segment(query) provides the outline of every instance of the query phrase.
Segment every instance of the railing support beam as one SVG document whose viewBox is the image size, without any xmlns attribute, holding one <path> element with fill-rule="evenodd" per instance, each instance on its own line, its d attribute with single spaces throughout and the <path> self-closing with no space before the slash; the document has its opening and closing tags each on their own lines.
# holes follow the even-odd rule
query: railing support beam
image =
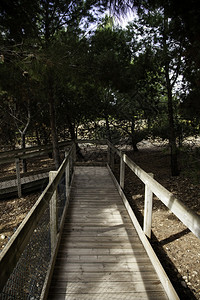
<svg viewBox="0 0 200 300">
<path fill-rule="evenodd" d="M 68 198 L 70 183 L 70 169 L 71 159 L 71 155 L 69 159 L 69 160 L 66 166 L 65 173 L 65 193 L 66 199 Z M 65 152 L 65 157 L 67 156 L 67 152 Z"/>
<path fill-rule="evenodd" d="M 124 156 L 123 152 L 121 152 L 120 159 L 120 186 L 123 190 L 124 188 L 125 172 L 125 167 Z"/>
<path fill-rule="evenodd" d="M 150 238 L 151 238 L 151 233 L 152 221 L 152 217 L 153 199 L 153 194 L 147 183 L 145 185 L 145 195 L 144 212 L 144 217 L 143 230 L 146 235 Z M 151 173 L 148 174 L 153 178 L 154 175 Z"/>
<path fill-rule="evenodd" d="M 108 143 L 107 154 L 107 162 L 109 166 L 110 164 L 111 153 L 111 149 Z"/>
<path fill-rule="evenodd" d="M 58 230 L 58 214 L 57 210 L 58 196 L 57 187 L 55 191 L 53 194 L 51 199 L 49 203 L 50 209 L 50 226 L 51 244 L 51 252 L 53 252 L 56 245 L 56 242 Z M 51 183 L 56 176 L 57 175 L 57 171 L 50 171 L 49 174 L 49 180 Z"/>
<path fill-rule="evenodd" d="M 115 158 L 115 153 L 111 148 L 110 150 L 111 156 L 110 161 L 111 159 L 110 165 L 111 163 L 111 168 L 114 172 Z"/>
</svg>

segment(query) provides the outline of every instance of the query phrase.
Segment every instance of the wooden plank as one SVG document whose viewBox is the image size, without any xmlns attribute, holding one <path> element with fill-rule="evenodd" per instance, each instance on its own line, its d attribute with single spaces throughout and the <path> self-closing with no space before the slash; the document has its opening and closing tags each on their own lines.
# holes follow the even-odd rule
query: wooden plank
<svg viewBox="0 0 200 300">
<path fill-rule="evenodd" d="M 91 201 L 99 200 L 101 199 L 103 201 L 111 200 L 115 200 L 116 196 L 119 200 L 120 199 L 119 195 L 117 195 L 114 193 L 109 191 L 105 192 L 97 191 L 92 193 L 85 193 L 84 191 L 80 194 L 76 194 L 75 192 L 72 196 L 72 200 L 73 199 L 73 195 L 76 199 L 73 201 L 88 201 L 88 199 Z M 91 197 L 94 199 L 90 199 Z M 97 194 L 98 192 L 98 196 Z"/>
<path fill-rule="evenodd" d="M 100 221 L 104 220 L 109 221 L 108 217 L 109 219 L 110 217 L 110 221 L 117 221 L 123 223 L 129 223 L 130 221 L 129 217 L 124 213 L 122 214 L 104 213 L 99 212 L 95 218 L 95 214 L 84 214 L 80 213 L 74 214 L 73 212 L 70 218 L 72 219 L 70 220 L 81 220 L 84 224 L 85 220 L 92 222 L 90 223 L 94 222 L 94 224 L 99 221 Z M 101 209 L 102 208 L 98 209 L 101 210 Z M 69 218 L 69 215 L 68 216 Z"/>
<path fill-rule="evenodd" d="M 120 203 L 118 204 L 115 203 L 117 202 L 108 202 L 107 200 L 107 205 L 105 202 L 105 205 L 101 202 L 100 201 L 95 203 L 91 202 L 85 203 L 87 202 L 82 202 L 82 203 L 80 202 L 78 203 L 74 201 L 73 203 L 70 203 L 69 208 L 74 208 L 78 206 L 79 207 L 91 209 L 95 209 L 93 208 L 99 209 L 99 205 L 100 206 L 105 209 L 107 208 L 118 209 L 123 209 L 124 207 L 124 205 Z"/>
<path fill-rule="evenodd" d="M 116 217 L 113 216 L 112 215 L 110 220 L 103 217 L 104 216 L 99 216 L 95 218 L 95 216 L 88 216 L 82 215 L 82 219 L 81 220 L 82 224 L 89 223 L 90 223 L 92 227 L 92 224 L 96 225 L 94 224 L 114 224 L 118 225 L 121 224 L 130 223 L 130 222 L 129 218 L 121 217 L 116 216 Z M 80 217 L 78 216 L 73 216 L 72 214 L 71 219 L 75 223 L 80 220 Z"/>
<path fill-rule="evenodd" d="M 130 254 L 124 255 L 109 255 L 111 254 L 105 255 L 70 255 L 70 257 L 67 253 L 63 252 L 61 253 L 59 253 L 57 257 L 58 263 L 66 262 L 81 263 L 86 263 L 91 262 L 95 263 L 102 262 L 106 263 L 111 262 L 115 262 L 122 263 L 120 262 L 140 263 L 144 263 L 149 261 L 148 255 L 147 257 L 144 252 L 142 256 L 140 252 L 139 255 L 134 255 Z"/>
<path fill-rule="evenodd" d="M 67 294 L 67 295 L 59 293 L 55 295 L 50 294 L 48 298 L 50 300 L 105 300 L 133 300 L 145 300 L 143 299 L 153 300 L 157 299 L 161 300 L 165 300 L 167 299 L 165 295 L 161 292 L 149 291 L 147 292 L 135 292 L 111 293 L 105 292 L 101 294 L 96 293 L 90 294 Z"/>
<path fill-rule="evenodd" d="M 93 282 L 83 282 L 85 283 L 79 282 L 72 282 L 58 281 L 54 286 L 54 282 L 53 281 L 52 287 L 54 290 L 56 294 L 57 290 L 60 293 L 72 294 L 76 294 L 77 292 L 80 294 L 85 294 L 85 293 L 89 294 L 98 293 L 100 294 L 108 292 L 110 293 L 114 292 L 115 293 L 121 292 L 119 293 L 125 293 L 128 291 L 140 292 L 149 291 L 163 291 L 160 281 L 156 280 L 152 280 L 154 281 L 138 282 L 127 282 L 121 281 L 123 282 L 97 282 L 99 283 Z"/>
<path fill-rule="evenodd" d="M 124 205 L 120 204 L 122 205 L 118 205 L 111 207 L 113 206 L 107 205 L 104 207 L 102 207 L 103 211 L 106 213 L 115 213 L 119 214 L 120 213 L 127 212 L 124 206 Z M 99 208 L 95 207 L 88 207 L 84 205 L 84 212 L 80 211 L 75 211 L 76 214 L 81 213 L 79 214 L 83 213 L 98 214 L 99 212 Z M 70 203 L 69 208 L 69 212 L 73 211 L 74 208 L 77 208 L 78 205 Z"/>
<path fill-rule="evenodd" d="M 65 223 L 65 228 L 69 230 L 71 229 L 74 230 L 78 229 L 81 230 L 87 230 L 101 232 L 103 231 L 104 232 L 112 230 L 125 228 L 126 229 L 133 229 L 133 227 L 131 223 L 127 223 L 126 226 L 123 224 L 116 225 L 111 227 L 112 226 L 106 225 L 100 224 L 102 225 L 94 224 L 83 224 L 80 219 L 80 221 L 75 223 L 76 224 L 69 223 Z"/>
<path fill-rule="evenodd" d="M 70 272 L 66 271 L 68 272 L 58 273 L 55 278 L 54 276 L 53 278 L 53 282 L 55 283 L 59 281 L 80 282 L 86 282 L 84 281 L 91 282 L 96 282 L 100 281 L 102 282 L 107 281 L 114 282 L 118 282 L 120 277 L 120 282 L 133 282 L 135 281 L 140 282 L 144 280 L 145 281 L 157 280 L 157 275 L 154 273 L 148 272 L 144 272 L 141 277 L 140 272 L 131 272 L 127 271 L 121 272 L 117 271 L 113 272 L 84 272 L 80 274 L 79 274 L 75 272 Z"/>
<path fill-rule="evenodd" d="M 120 230 L 119 228 L 115 230 L 114 229 L 103 231 L 89 231 L 91 230 L 86 231 L 74 229 L 71 232 L 71 229 L 67 230 L 63 233 L 63 236 L 77 237 L 81 237 L 85 236 L 90 237 L 112 237 L 112 238 L 116 237 L 118 240 L 119 242 L 119 238 L 121 241 L 121 237 L 130 237 L 138 235 L 132 230 Z"/>
<path fill-rule="evenodd" d="M 156 272 L 151 264 L 143 263 L 121 263 L 119 264 L 115 262 L 115 263 L 86 263 L 67 263 L 63 264 L 63 262 L 59 264 L 59 261 L 57 261 L 54 269 L 56 273 L 59 272 L 68 272 L 66 271 L 73 272 L 81 272 L 79 273 L 86 272 L 116 272 L 114 271 L 121 272 L 127 271 L 132 272 L 138 272 L 141 274 L 144 272 Z M 119 280 L 120 282 L 120 277 Z"/>
<path fill-rule="evenodd" d="M 105 215 L 105 217 L 108 217 L 108 213 L 109 214 L 116 216 L 114 215 L 127 215 L 126 209 L 122 207 L 117 209 L 114 207 L 115 208 L 109 207 L 103 207 L 102 205 L 102 208 L 98 207 L 85 207 L 85 212 L 84 212 L 81 210 L 77 211 L 73 209 L 75 208 L 78 209 L 78 206 L 69 206 L 69 215 L 72 214 L 76 216 L 82 216 L 83 214 L 90 215 L 96 215 L 98 216 Z"/>
<path fill-rule="evenodd" d="M 91 242 L 91 239 L 93 243 L 105 243 L 106 246 L 106 243 L 118 243 L 116 244 L 123 243 L 134 243 L 134 246 L 136 243 L 140 244 L 140 241 L 137 235 L 131 236 L 111 236 L 113 235 L 107 236 L 102 236 L 98 235 L 94 236 L 91 237 L 91 235 L 83 236 L 78 236 L 70 235 L 72 236 L 67 235 L 63 235 L 62 242 L 65 243 L 75 242 L 74 241 L 81 243 L 80 242 L 84 243 Z"/>
<path fill-rule="evenodd" d="M 102 255 L 108 254 L 113 255 L 125 255 L 130 254 L 134 255 L 139 253 L 142 255 L 143 253 L 147 253 L 143 250 L 145 249 L 140 245 L 140 246 L 134 248 L 134 250 L 131 248 L 116 248 L 112 249 L 104 248 L 74 248 L 65 248 L 64 251 L 61 247 L 60 253 L 64 252 L 68 255 L 75 255 L 73 254 L 80 255 L 87 255 L 91 254 Z"/>
<path fill-rule="evenodd" d="M 91 201 L 90 201 L 87 199 L 83 201 L 79 200 L 81 201 L 75 201 L 74 204 L 79 205 L 84 205 L 88 207 L 98 207 L 98 208 L 100 207 L 105 208 L 109 206 L 111 206 L 115 207 L 116 205 L 116 200 L 118 199 L 111 199 L 107 198 L 103 200 L 98 198 Z"/>
<path fill-rule="evenodd" d="M 91 248 L 95 249 L 93 248 L 101 249 L 99 248 L 117 249 L 132 249 L 132 244 L 131 246 L 130 242 L 124 243 L 119 245 L 119 242 L 113 243 L 115 242 L 108 242 L 103 244 L 99 242 L 94 242 L 90 241 L 89 243 L 87 242 L 79 242 L 75 240 L 72 242 L 66 242 L 62 240 L 61 241 L 61 245 L 65 245 L 66 247 L 79 248 L 89 249 Z M 134 246 L 136 249 L 141 247 L 141 245 L 138 241 L 138 243 L 134 244 Z"/>
<path fill-rule="evenodd" d="M 128 293 L 123 293 L 123 297 L 121 294 L 121 293 L 114 294 L 108 293 L 103 293 L 102 295 L 96 294 L 94 293 L 90 295 L 80 294 L 76 295 L 76 294 L 71 295 L 67 295 L 67 297 L 64 296 L 66 295 L 61 294 L 57 295 L 56 299 L 55 297 L 51 295 L 49 299 L 52 300 L 54 299 L 59 300 L 100 300 L 104 299 L 111 300 L 119 300 L 124 299 L 129 300 L 138 299 L 136 300 L 145 299 L 153 300 L 158 299 L 162 300 L 166 299 L 161 293 L 157 292 L 152 292 L 148 291 L 148 293 L 132 293 L 126 292 Z"/>
</svg>

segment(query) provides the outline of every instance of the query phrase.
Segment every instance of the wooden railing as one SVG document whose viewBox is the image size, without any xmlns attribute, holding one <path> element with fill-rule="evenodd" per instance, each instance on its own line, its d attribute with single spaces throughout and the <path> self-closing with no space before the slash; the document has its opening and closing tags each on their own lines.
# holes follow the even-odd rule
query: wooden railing
<svg viewBox="0 0 200 300">
<path fill-rule="evenodd" d="M 24 148 L 25 149 L 18 149 L 7 151 L 0 152 L 0 164 L 6 163 L 10 163 L 15 161 L 15 158 L 21 158 L 19 159 L 25 158 L 23 159 L 37 156 L 41 154 L 42 155 L 47 153 L 52 150 L 52 144 L 47 144 L 49 145 L 42 145 Z M 62 148 L 67 146 L 71 144 L 71 141 L 62 141 L 64 142 L 59 142 L 59 148 Z"/>
<path fill-rule="evenodd" d="M 41 146 L 36 146 L 23 149 L 18 149 L 10 151 L 4 152 L 0 152 L 0 165 L 7 163 L 11 164 L 14 163 L 15 165 L 16 175 L 17 189 L 18 197 L 21 198 L 22 194 L 22 188 L 20 166 L 22 161 L 25 160 L 37 157 L 38 158 L 41 156 L 45 155 L 52 151 L 52 145 L 48 145 L 44 146 L 45 145 Z M 60 142 L 59 144 L 59 148 L 62 149 L 66 148 L 68 146 L 69 148 L 72 144 L 72 142 L 68 141 L 66 142 Z"/>
<path fill-rule="evenodd" d="M 109 156 L 108 154 L 109 162 L 112 169 L 113 167 L 115 154 L 120 157 L 120 185 L 122 189 L 124 189 L 125 169 L 126 164 L 134 173 L 145 185 L 145 195 L 144 212 L 144 216 L 143 229 L 146 235 L 150 238 L 151 236 L 152 210 L 153 200 L 153 194 L 155 194 L 165 205 L 170 211 L 174 213 L 179 220 L 189 229 L 193 232 L 196 237 L 200 238 L 200 216 L 187 207 L 178 199 L 170 192 L 155 180 L 152 175 L 147 173 L 133 162 L 127 155 L 117 149 L 108 141 L 109 152 L 108 150 Z"/>
<path fill-rule="evenodd" d="M 1 274 L 0 287 L 0 291 L 1 293 L 10 275 L 13 271 L 18 262 L 20 257 L 27 245 L 30 239 L 33 232 L 37 226 L 45 210 L 49 204 L 50 212 L 50 218 L 51 252 L 51 260 L 45 283 L 46 286 L 48 283 L 49 274 L 51 271 L 53 264 L 56 255 L 58 242 L 60 238 L 67 208 L 70 189 L 71 180 L 73 171 L 73 165 L 75 153 L 75 145 L 72 145 L 70 149 L 62 163 L 60 167 L 57 171 L 50 172 L 50 180 L 48 185 L 43 192 L 16 231 L 12 236 L 8 243 L 5 247 L 0 254 L 0 270 Z M 60 223 L 58 225 L 57 200 L 57 189 L 60 181 L 65 174 L 65 189 L 66 203 L 62 215 Z"/>
</svg>

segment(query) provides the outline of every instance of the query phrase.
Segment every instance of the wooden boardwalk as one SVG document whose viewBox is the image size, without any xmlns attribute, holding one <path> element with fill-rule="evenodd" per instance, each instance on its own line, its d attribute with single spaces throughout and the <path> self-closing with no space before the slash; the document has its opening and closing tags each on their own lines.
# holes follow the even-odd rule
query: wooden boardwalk
<svg viewBox="0 0 200 300">
<path fill-rule="evenodd" d="M 21 183 L 23 191 L 27 191 L 25 190 L 31 191 L 35 189 L 39 188 L 47 183 L 48 183 L 49 173 L 49 171 L 45 172 L 32 175 L 22 177 L 21 179 Z M 6 196 L 10 196 L 17 195 L 17 180 L 15 177 L 13 180 L 12 175 L 11 179 L 3 180 L 5 181 L 0 181 L 0 199 L 5 197 Z"/>
<path fill-rule="evenodd" d="M 119 194 L 106 167 L 76 167 L 69 208 L 65 223 L 63 232 L 48 296 L 48 300 L 92 300 L 97 300 L 160 299 L 168 299 L 158 277 L 130 219 L 125 207 Z"/>
</svg>

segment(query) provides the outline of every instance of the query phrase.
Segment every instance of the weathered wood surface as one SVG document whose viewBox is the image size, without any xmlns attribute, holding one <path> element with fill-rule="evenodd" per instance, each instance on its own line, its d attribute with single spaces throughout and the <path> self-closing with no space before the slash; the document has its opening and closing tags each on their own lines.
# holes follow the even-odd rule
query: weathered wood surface
<svg viewBox="0 0 200 300">
<path fill-rule="evenodd" d="M 70 202 L 63 233 L 50 288 L 48 298 L 52 300 L 73 299 L 86 300 L 113 299 L 167 299 L 166 295 L 156 273 L 127 213 L 123 203 L 106 167 L 76 167 L 75 176 Z"/>
</svg>

